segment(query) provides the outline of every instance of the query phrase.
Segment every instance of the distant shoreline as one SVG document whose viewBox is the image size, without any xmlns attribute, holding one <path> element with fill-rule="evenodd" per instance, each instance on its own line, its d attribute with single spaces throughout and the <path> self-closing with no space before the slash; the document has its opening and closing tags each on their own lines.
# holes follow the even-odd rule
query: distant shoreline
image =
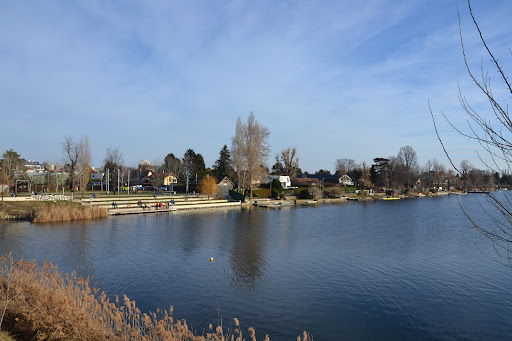
<svg viewBox="0 0 512 341">
<path fill-rule="evenodd" d="M 246 207 L 251 206 L 275 208 L 303 205 L 313 205 L 323 203 L 343 203 L 349 201 L 371 201 L 409 199 L 413 199 L 425 197 L 443 196 L 451 194 L 465 195 L 461 192 L 439 192 L 426 194 L 404 195 L 390 197 L 381 193 L 361 196 L 356 194 L 347 194 L 337 198 L 305 199 L 297 199 L 290 197 L 283 199 L 256 198 L 244 203 L 222 199 L 209 199 L 198 195 L 188 196 L 183 195 L 163 196 L 150 195 L 150 193 L 129 195 L 124 194 L 116 195 L 102 195 L 94 197 L 88 193 L 82 198 L 76 195 L 74 201 L 70 202 L 68 196 L 58 196 L 69 200 L 43 201 L 37 201 L 27 196 L 21 196 L 16 198 L 6 197 L 4 202 L 4 206 L 0 206 L 0 221 L 28 221 L 36 223 L 47 222 L 59 222 L 75 220 L 84 220 L 106 218 L 111 215 L 162 213 L 179 210 L 198 209 L 212 209 L 239 206 Z M 481 193 L 479 192 L 467 192 L 471 193 Z"/>
</svg>

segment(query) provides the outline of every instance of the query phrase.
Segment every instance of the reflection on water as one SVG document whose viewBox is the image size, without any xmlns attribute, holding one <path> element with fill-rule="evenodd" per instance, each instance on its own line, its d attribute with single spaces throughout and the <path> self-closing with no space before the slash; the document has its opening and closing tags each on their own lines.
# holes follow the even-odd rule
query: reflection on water
<svg viewBox="0 0 512 341">
<path fill-rule="evenodd" d="M 198 330 L 217 320 L 219 308 L 224 320 L 237 316 L 245 327 L 254 326 L 259 336 L 268 333 L 273 341 L 293 339 L 306 328 L 319 340 L 350 339 L 511 339 L 512 272 L 490 261 L 479 250 L 489 250 L 489 245 L 465 225 L 465 219 L 455 198 L 445 197 L 391 202 L 351 203 L 310 207 L 289 207 L 277 210 L 257 209 L 231 209 L 166 213 L 117 217 L 99 221 L 39 225 L 22 222 L 0 223 L 0 251 L 41 261 L 46 257 L 67 272 L 75 270 L 82 276 L 94 275 L 100 287 L 110 295 L 127 293 L 144 312 L 174 305 L 176 317 L 186 319 Z M 472 206 L 472 199 L 461 197 L 462 204 Z"/>
<path fill-rule="evenodd" d="M 264 255 L 265 239 L 267 238 L 266 227 L 267 225 L 260 213 L 250 210 L 239 219 L 233 229 L 234 238 L 231 250 L 231 264 L 234 274 L 233 280 L 234 284 L 249 287 L 253 287 L 258 279 L 263 273 L 265 264 Z"/>
</svg>

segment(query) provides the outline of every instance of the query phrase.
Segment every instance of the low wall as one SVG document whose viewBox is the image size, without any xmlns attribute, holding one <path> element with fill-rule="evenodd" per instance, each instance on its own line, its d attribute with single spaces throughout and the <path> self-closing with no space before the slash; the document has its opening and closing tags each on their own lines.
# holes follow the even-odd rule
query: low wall
<svg viewBox="0 0 512 341">
<path fill-rule="evenodd" d="M 66 200 L 69 200 L 70 198 L 69 196 L 65 196 L 57 194 L 58 195 L 50 194 L 43 194 L 45 195 L 24 196 L 18 196 L 14 197 L 8 196 L 4 196 L 3 200 L 7 202 L 8 201 L 14 202 L 31 201 L 35 200 L 44 201 Z"/>
</svg>

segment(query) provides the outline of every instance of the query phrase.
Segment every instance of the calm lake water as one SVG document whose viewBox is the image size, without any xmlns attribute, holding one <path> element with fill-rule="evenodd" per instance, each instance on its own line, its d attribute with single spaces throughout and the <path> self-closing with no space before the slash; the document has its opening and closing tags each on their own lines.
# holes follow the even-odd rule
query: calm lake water
<svg viewBox="0 0 512 341">
<path fill-rule="evenodd" d="M 395 340 L 406 339 L 475 340 L 512 339 L 512 270 L 494 262 L 479 251 L 491 250 L 475 230 L 470 229 L 455 196 L 384 202 L 329 204 L 278 209 L 235 209 L 113 217 L 108 220 L 60 224 L 0 223 L 0 254 L 12 251 L 29 259 L 51 259 L 64 272 L 75 270 L 82 276 L 94 275 L 100 287 L 110 295 L 127 294 L 145 312 L 174 305 L 174 317 L 185 319 L 199 332 L 209 323 L 215 324 L 221 315 L 225 326 L 236 316 L 244 328 L 254 326 L 259 340 L 269 333 L 271 340 L 293 340 L 305 329 L 317 340 Z M 459 197 L 461 204 L 473 210 L 476 206 L 473 195 Z"/>
</svg>

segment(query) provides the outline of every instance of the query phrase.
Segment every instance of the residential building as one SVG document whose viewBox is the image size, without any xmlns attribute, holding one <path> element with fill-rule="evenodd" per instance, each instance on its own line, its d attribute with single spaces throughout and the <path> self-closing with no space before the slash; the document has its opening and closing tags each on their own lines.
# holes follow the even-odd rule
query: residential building
<svg viewBox="0 0 512 341">
<path fill-rule="evenodd" d="M 291 184 L 295 187 L 320 187 L 321 180 L 314 178 L 307 178 L 303 177 L 301 178 L 292 178 L 291 180 Z"/>
<path fill-rule="evenodd" d="M 348 175 L 344 174 L 338 180 L 339 184 L 343 186 L 354 186 L 354 182 Z"/>
<path fill-rule="evenodd" d="M 287 188 L 291 187 L 291 181 L 289 176 L 277 175 L 268 175 L 269 181 L 274 181 L 272 180 L 277 179 L 280 183 L 283 189 L 289 189 Z"/>
<path fill-rule="evenodd" d="M 226 177 L 225 177 L 217 184 L 218 192 L 219 196 L 224 197 L 230 196 L 229 195 L 229 191 L 234 189 L 234 184 Z"/>
</svg>

